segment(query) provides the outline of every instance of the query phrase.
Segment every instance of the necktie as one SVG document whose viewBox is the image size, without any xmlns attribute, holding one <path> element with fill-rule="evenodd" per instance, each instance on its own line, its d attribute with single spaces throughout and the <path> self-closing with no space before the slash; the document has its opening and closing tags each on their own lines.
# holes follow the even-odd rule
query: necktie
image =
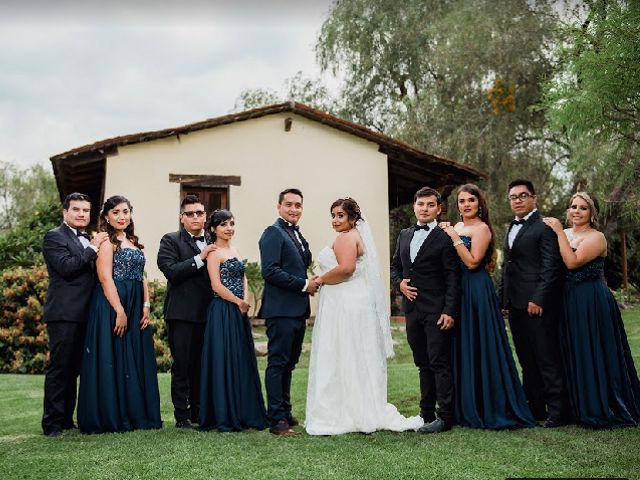
<svg viewBox="0 0 640 480">
<path fill-rule="evenodd" d="M 89 234 L 85 231 L 77 231 L 77 236 L 79 237 L 83 237 L 87 239 L 88 240 L 90 240 L 90 238 Z"/>
<path fill-rule="evenodd" d="M 202 236 L 193 236 L 194 241 L 196 241 L 205 242 L 205 238 L 203 234 Z"/>
<path fill-rule="evenodd" d="M 525 219 L 515 220 L 515 219 L 511 221 L 509 229 L 510 228 L 514 227 L 512 226 L 520 225 L 524 225 L 526 221 Z"/>
<path fill-rule="evenodd" d="M 415 231 L 422 230 L 429 231 L 430 227 L 427 224 L 423 225 L 416 224 L 414 227 L 415 229 Z"/>
</svg>

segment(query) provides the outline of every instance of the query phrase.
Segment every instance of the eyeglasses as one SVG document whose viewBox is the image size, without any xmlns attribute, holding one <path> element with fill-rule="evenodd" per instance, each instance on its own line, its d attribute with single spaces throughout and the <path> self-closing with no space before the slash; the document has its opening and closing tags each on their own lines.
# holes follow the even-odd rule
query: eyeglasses
<svg viewBox="0 0 640 480">
<path fill-rule="evenodd" d="M 508 199 L 513 202 L 519 199 L 523 201 L 529 198 L 534 197 L 534 195 L 527 192 L 521 192 L 521 193 L 517 195 L 513 194 L 512 195 L 508 195 Z"/>
<path fill-rule="evenodd" d="M 195 216 L 199 217 L 203 217 L 206 213 L 207 212 L 200 210 L 196 210 L 198 211 L 185 211 L 181 213 L 189 218 L 193 218 Z"/>
</svg>

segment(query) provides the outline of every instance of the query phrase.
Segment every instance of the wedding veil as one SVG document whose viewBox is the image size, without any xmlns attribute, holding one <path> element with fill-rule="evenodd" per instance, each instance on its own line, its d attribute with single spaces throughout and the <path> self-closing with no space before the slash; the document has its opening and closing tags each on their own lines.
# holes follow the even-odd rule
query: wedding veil
<svg viewBox="0 0 640 480">
<path fill-rule="evenodd" d="M 365 270 L 366 280 L 370 288 L 374 298 L 374 306 L 381 331 L 384 345 L 384 351 L 387 358 L 393 357 L 394 353 L 390 327 L 389 308 L 388 302 L 389 298 L 389 293 L 385 285 L 381 274 L 375 242 L 370 228 L 368 222 L 362 217 L 356 224 L 356 228 L 360 234 L 363 242 L 365 253 L 363 257 L 363 261 L 365 265 Z"/>
</svg>

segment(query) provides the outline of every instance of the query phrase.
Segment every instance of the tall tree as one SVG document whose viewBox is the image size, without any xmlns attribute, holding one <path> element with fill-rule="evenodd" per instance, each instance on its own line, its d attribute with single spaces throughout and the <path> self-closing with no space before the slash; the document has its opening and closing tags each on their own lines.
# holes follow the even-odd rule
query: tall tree
<svg viewBox="0 0 640 480">
<path fill-rule="evenodd" d="M 272 89 L 250 89 L 242 91 L 235 103 L 234 107 L 234 111 L 239 111 L 262 107 L 270 104 L 281 103 L 287 101 L 296 101 L 324 111 L 332 111 L 336 110 L 336 101 L 331 95 L 320 79 L 314 78 L 306 75 L 299 71 L 292 77 L 285 80 L 283 89 L 280 92 Z"/>
<path fill-rule="evenodd" d="M 628 227 L 635 225 L 640 219 L 640 117 L 640 1 L 593 0 L 585 2 L 587 11 L 582 23 L 571 23 L 566 26 L 566 46 L 557 52 L 564 68 L 547 86 L 546 105 L 551 125 L 556 131 L 565 135 L 572 148 L 570 168 L 575 174 L 576 187 L 594 190 L 605 202 L 604 207 L 609 220 L 615 219 L 612 228 L 619 223 Z"/>
<path fill-rule="evenodd" d="M 17 223 L 36 212 L 36 205 L 55 203 L 58 199 L 58 193 L 54 177 L 46 168 L 39 164 L 26 168 L 20 168 L 14 164 L 6 162 L 0 162 L 0 232 L 13 228 Z"/>
<path fill-rule="evenodd" d="M 548 84 L 544 103 L 551 126 L 557 132 L 566 136 L 571 155 L 568 167 L 573 176 L 574 190 L 589 190 L 600 198 L 605 233 L 609 239 L 609 253 L 615 264 L 607 273 L 609 284 L 616 287 L 629 281 L 640 286 L 640 224 L 640 144 L 640 3 L 636 0 L 588 0 L 583 3 L 586 10 L 581 17 L 567 24 L 564 30 L 566 44 L 557 52 L 563 68 Z"/>
<path fill-rule="evenodd" d="M 344 78 L 341 115 L 402 139 L 423 149 L 479 168 L 491 175 L 485 184 L 498 221 L 505 221 L 510 214 L 504 197 L 508 181 L 515 176 L 525 176 L 533 179 L 551 203 L 557 201 L 560 185 L 555 172 L 566 158 L 566 146 L 555 136 L 548 134 L 544 114 L 531 108 L 541 100 L 541 81 L 552 74 L 555 68 L 550 55 L 558 22 L 548 2 L 532 2 L 525 0 L 408 0 L 400 5 L 392 0 L 337 0 L 329 17 L 322 28 L 317 47 L 319 63 Z"/>
</svg>

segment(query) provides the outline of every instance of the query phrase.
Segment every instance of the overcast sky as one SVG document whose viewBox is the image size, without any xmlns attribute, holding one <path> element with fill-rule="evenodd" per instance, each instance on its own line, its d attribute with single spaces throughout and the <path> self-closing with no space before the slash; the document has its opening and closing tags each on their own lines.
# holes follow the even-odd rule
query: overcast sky
<svg viewBox="0 0 640 480">
<path fill-rule="evenodd" d="M 332 0 L 189 0 L 185 1 L 89 0 L 0 0 L 0 156 L 0 160 L 27 166 L 36 163 L 50 164 L 48 157 L 78 146 L 114 136 L 181 125 L 229 113 L 241 91 L 250 88 L 281 89 L 285 80 L 300 71 L 310 75 L 319 74 L 313 49 L 318 32 L 330 9 Z"/>
</svg>

